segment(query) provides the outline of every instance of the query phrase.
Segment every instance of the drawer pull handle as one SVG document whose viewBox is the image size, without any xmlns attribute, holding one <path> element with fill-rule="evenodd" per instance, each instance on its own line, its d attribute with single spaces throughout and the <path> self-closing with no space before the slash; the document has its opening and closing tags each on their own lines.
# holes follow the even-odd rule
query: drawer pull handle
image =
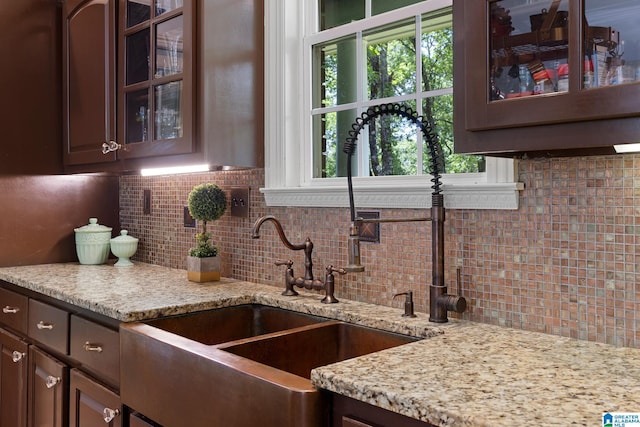
<svg viewBox="0 0 640 427">
<path fill-rule="evenodd" d="M 26 355 L 27 354 L 17 351 L 13 351 L 12 354 L 12 361 L 15 363 L 17 363 L 21 361 Z"/>
<path fill-rule="evenodd" d="M 19 308 L 16 307 L 6 306 L 1 310 L 6 314 L 15 314 L 19 312 Z"/>
<path fill-rule="evenodd" d="M 88 352 L 96 352 L 101 353 L 103 350 L 101 346 L 99 345 L 93 344 L 87 341 L 87 342 L 84 343 L 84 350 Z"/>
<path fill-rule="evenodd" d="M 48 389 L 52 388 L 58 384 L 61 380 L 59 377 L 55 377 L 51 375 L 50 375 L 46 377 L 45 384 Z"/>
<path fill-rule="evenodd" d="M 120 413 L 119 409 L 104 408 L 103 413 L 103 418 L 105 422 L 106 423 L 110 423 L 114 418 L 120 414 Z"/>
<path fill-rule="evenodd" d="M 54 327 L 54 325 L 50 323 L 46 323 L 46 322 L 41 321 L 36 325 L 38 330 L 52 330 Z"/>
</svg>

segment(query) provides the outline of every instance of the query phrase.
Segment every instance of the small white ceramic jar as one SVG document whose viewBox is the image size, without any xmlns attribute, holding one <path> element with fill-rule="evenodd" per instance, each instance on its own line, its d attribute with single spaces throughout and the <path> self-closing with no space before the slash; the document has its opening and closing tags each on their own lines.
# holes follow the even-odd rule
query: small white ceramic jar
<svg viewBox="0 0 640 427">
<path fill-rule="evenodd" d="M 112 228 L 98 224 L 97 218 L 89 218 L 89 224 L 78 228 L 74 229 L 75 233 L 76 251 L 80 264 L 89 265 L 96 265 L 103 264 L 107 261 L 110 249 L 110 241 Z"/>
<path fill-rule="evenodd" d="M 115 256 L 119 258 L 115 265 L 117 267 L 131 266 L 134 265 L 129 258 L 133 256 L 137 249 L 138 239 L 128 235 L 128 230 L 121 230 L 121 235 L 110 240 L 111 247 L 111 251 Z"/>
</svg>

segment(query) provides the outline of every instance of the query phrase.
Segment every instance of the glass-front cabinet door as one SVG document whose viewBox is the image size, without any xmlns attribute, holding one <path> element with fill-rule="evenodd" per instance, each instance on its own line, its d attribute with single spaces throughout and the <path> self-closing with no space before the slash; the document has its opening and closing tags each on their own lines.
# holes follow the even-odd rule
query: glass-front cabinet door
<svg viewBox="0 0 640 427">
<path fill-rule="evenodd" d="M 455 85 L 458 92 L 462 89 L 465 106 L 462 125 L 467 131 L 477 131 L 630 117 L 639 115 L 638 101 L 640 93 L 640 0 L 488 0 L 474 1 L 454 0 L 454 36 L 456 40 L 456 65 L 464 69 L 458 71 Z"/>
<path fill-rule="evenodd" d="M 194 31 L 192 19 L 193 0 L 121 0 L 120 17 L 120 110 L 120 140 L 123 146 L 119 156 L 124 158 L 189 153 L 193 151 L 192 125 L 193 37 Z"/>
</svg>

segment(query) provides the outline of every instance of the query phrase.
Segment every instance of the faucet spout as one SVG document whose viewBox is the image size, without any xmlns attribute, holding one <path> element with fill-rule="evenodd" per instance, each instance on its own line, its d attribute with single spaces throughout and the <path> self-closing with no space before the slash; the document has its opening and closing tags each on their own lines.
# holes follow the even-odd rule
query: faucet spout
<svg viewBox="0 0 640 427">
<path fill-rule="evenodd" d="M 256 239 L 260 238 L 259 230 L 264 223 L 268 221 L 273 222 L 280 239 L 284 245 L 288 248 L 292 250 L 301 250 L 305 249 L 304 244 L 296 245 L 292 244 L 287 238 L 284 232 L 282 225 L 278 219 L 271 215 L 267 215 L 261 217 L 256 220 L 253 226 L 251 234 L 252 238 Z"/>
<path fill-rule="evenodd" d="M 252 238 L 256 239 L 260 238 L 259 231 L 262 225 L 263 224 L 268 221 L 273 222 L 279 237 L 284 246 L 291 250 L 303 250 L 305 255 L 305 273 L 304 280 L 313 280 L 313 274 L 312 270 L 313 266 L 312 261 L 312 256 L 313 244 L 309 238 L 307 237 L 303 243 L 299 244 L 292 244 L 287 238 L 284 232 L 284 230 L 279 220 L 270 214 L 257 219 L 254 224 L 252 230 Z"/>
</svg>

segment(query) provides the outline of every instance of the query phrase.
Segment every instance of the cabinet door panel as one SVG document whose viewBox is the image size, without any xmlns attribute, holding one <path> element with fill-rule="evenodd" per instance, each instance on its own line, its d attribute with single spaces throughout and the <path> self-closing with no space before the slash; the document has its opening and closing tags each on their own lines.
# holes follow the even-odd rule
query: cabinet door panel
<svg viewBox="0 0 640 427">
<path fill-rule="evenodd" d="M 119 130 L 119 141 L 124 145 L 117 157 L 129 164 L 130 160 L 193 154 L 196 150 L 193 129 L 193 106 L 196 95 L 193 84 L 195 59 L 193 52 L 195 30 L 193 20 L 195 1 L 171 2 L 158 1 L 148 14 L 146 9 L 143 20 L 137 8 L 130 7 L 133 2 L 121 0 L 123 12 L 120 16 L 119 55 Z M 131 27 L 130 22 L 138 22 Z"/>
<path fill-rule="evenodd" d="M 0 426 L 22 427 L 26 427 L 27 423 L 27 388 L 28 366 L 28 345 L 17 337 L 1 328 L 0 330 Z"/>
<path fill-rule="evenodd" d="M 115 0 L 87 0 L 74 7 L 76 2 L 65 2 L 63 14 L 65 18 L 63 27 L 64 109 L 64 160 L 66 165 L 74 165 L 112 161 L 116 159 L 115 151 L 104 155 L 102 151 L 102 143 L 115 139 Z"/>
<path fill-rule="evenodd" d="M 32 345 L 30 350 L 30 376 L 29 399 L 29 427 L 36 427 L 43 426 L 62 427 L 67 426 L 67 402 L 68 370 L 67 366 Z"/>
<path fill-rule="evenodd" d="M 112 391 L 101 385 L 96 382 L 76 369 L 72 369 L 70 376 L 70 405 L 69 414 L 71 427 L 122 427 L 122 410 L 119 396 Z"/>
</svg>

